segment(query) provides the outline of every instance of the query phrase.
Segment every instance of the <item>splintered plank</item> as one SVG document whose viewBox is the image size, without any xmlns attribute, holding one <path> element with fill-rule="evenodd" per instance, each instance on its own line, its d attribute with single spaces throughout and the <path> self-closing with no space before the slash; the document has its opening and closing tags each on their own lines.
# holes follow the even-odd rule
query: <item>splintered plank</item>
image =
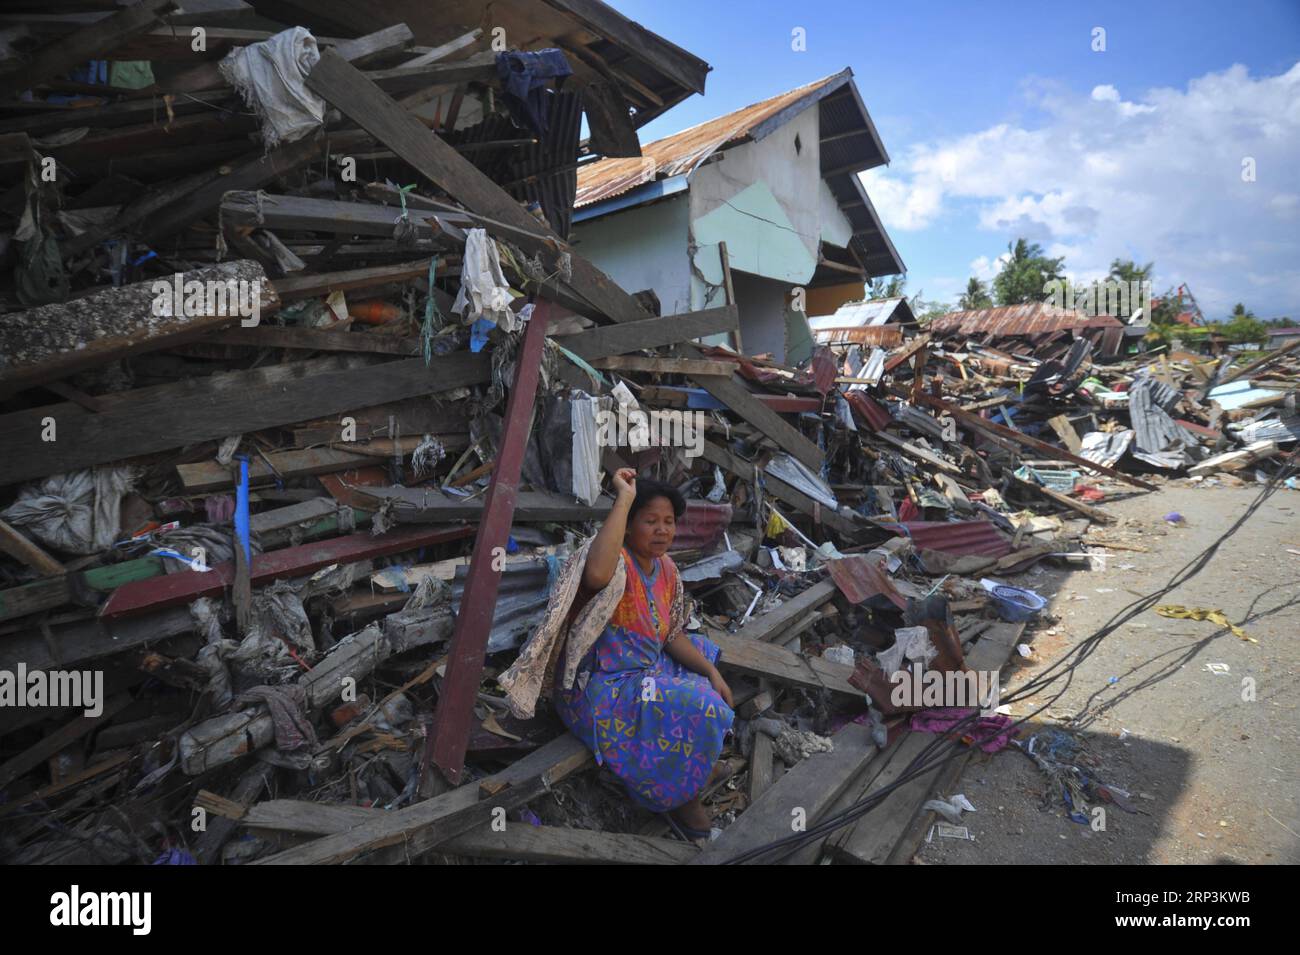
<svg viewBox="0 0 1300 955">
<path fill-rule="evenodd" d="M 102 712 L 96 716 L 80 715 L 0 766 L 0 789 L 5 789 L 11 783 L 90 732 L 107 724 L 132 701 L 128 694 L 121 694 L 108 700 L 103 706 Z"/>
<path fill-rule="evenodd" d="M 511 196 L 363 74 L 331 49 L 325 51 L 307 79 L 307 86 L 452 197 L 470 209 L 520 230 L 541 234 L 542 240 L 532 242 L 515 234 L 511 239 L 520 243 L 530 255 L 544 252 L 549 257 L 565 245 L 559 237 L 527 212 Z M 614 321 L 631 321 L 649 317 L 636 300 L 581 255 L 571 250 L 571 288 Z"/>
<path fill-rule="evenodd" d="M 576 334 L 557 337 L 553 340 L 588 361 L 669 345 L 724 332 L 737 328 L 739 321 L 737 308 L 733 305 L 677 315 L 645 319 L 613 326 L 589 329 Z"/>
<path fill-rule="evenodd" d="M 710 842 L 690 864 L 721 864 L 735 859 L 744 853 L 797 833 L 796 824 L 801 822 L 810 828 L 877 753 L 868 726 L 848 723 L 832 736 L 834 752 L 816 754 L 805 758 L 769 786 L 717 839 Z"/>
<path fill-rule="evenodd" d="M 362 854 L 390 846 L 402 847 L 413 858 L 489 821 L 497 808 L 509 810 L 523 805 L 548 791 L 557 782 L 595 763 L 591 751 L 573 735 L 566 733 L 487 779 L 465 785 L 425 801 L 360 824 L 348 830 L 329 835 L 254 863 L 259 864 L 343 864 Z"/>
<path fill-rule="evenodd" d="M 301 576 L 335 563 L 348 563 L 385 556 L 466 537 L 473 533 L 472 527 L 436 528 L 409 527 L 393 530 L 380 537 L 360 533 L 257 555 L 252 559 L 251 580 L 254 585 L 279 578 Z M 220 594 L 233 585 L 235 576 L 233 560 L 216 565 L 207 571 L 192 570 L 124 585 L 111 595 L 100 610 L 100 617 L 109 618 L 188 603 L 200 597 Z"/>
<path fill-rule="evenodd" d="M 27 538 L 5 521 L 0 520 L 0 551 L 27 565 L 45 577 L 59 576 L 65 572 L 65 568 L 42 548 Z"/>
<path fill-rule="evenodd" d="M 184 387 L 146 388 L 136 401 L 114 400 L 102 414 L 57 414 L 57 441 L 42 441 L 42 415 L 23 411 L 0 417 L 0 443 L 9 453 L 0 458 L 0 485 L 211 440 L 339 413 L 486 381 L 490 374 L 490 355 L 461 353 L 435 359 L 427 366 L 421 357 L 382 364 L 340 368 L 337 364 L 285 366 L 285 374 L 240 373 L 235 376 L 187 382 Z"/>
<path fill-rule="evenodd" d="M 282 301 L 287 302 L 327 295 L 335 291 L 350 291 L 395 282 L 403 282 L 427 277 L 430 259 L 425 259 L 389 265 L 340 271 L 306 276 L 288 276 L 271 282 Z"/>
<path fill-rule="evenodd" d="M 814 689 L 824 688 L 859 699 L 864 695 L 847 681 L 855 668 L 816 657 L 805 657 L 776 645 L 757 641 L 738 634 L 726 634 L 715 630 L 709 632 L 709 638 L 723 650 L 717 665 L 749 676 L 771 679 L 778 682 Z"/>
<path fill-rule="evenodd" d="M 679 841 L 630 834 L 605 832 L 511 822 L 501 831 L 482 825 L 450 839 L 438 847 L 441 852 L 470 857 L 495 858 L 519 861 L 578 864 L 647 865 L 679 864 L 689 861 L 699 850 Z M 386 815 L 383 810 L 354 806 L 283 799 L 263 801 L 244 810 L 237 807 L 233 811 L 239 824 L 254 829 L 324 835 L 343 832 Z M 214 811 L 231 808 L 214 801 Z M 401 847 L 396 847 L 391 852 L 400 857 Z M 203 804 L 205 795 L 201 793 L 198 803 Z"/>
<path fill-rule="evenodd" d="M 788 599 L 777 608 L 753 620 L 738 631 L 737 635 L 765 643 L 777 642 L 788 629 L 810 611 L 814 610 L 833 598 L 838 589 L 830 579 L 818 583 L 797 595 Z"/>
<path fill-rule="evenodd" d="M 158 314 L 159 294 L 154 288 L 160 280 L 147 280 L 101 291 L 66 303 L 46 305 L 0 316 L 0 350 L 7 358 L 0 372 L 0 395 L 61 378 L 83 369 L 136 354 L 152 351 L 191 341 L 220 328 L 241 322 L 239 294 L 206 300 L 203 308 L 190 315 L 186 303 L 177 315 L 171 293 L 174 275 L 163 280 L 168 290 L 163 299 L 164 314 Z M 280 304 L 259 263 L 241 260 L 180 274 L 181 284 L 192 282 L 215 283 L 239 282 L 259 297 L 256 304 L 262 315 L 271 314 Z"/>
<path fill-rule="evenodd" d="M 310 449 L 272 452 L 265 456 L 270 462 L 259 457 L 249 462 L 249 484 L 253 486 L 271 483 L 277 480 L 277 474 L 270 469 L 273 464 L 278 475 L 286 478 L 324 474 L 362 466 L 372 461 L 373 456 L 332 448 L 314 448 Z M 186 494 L 195 494 L 226 490 L 233 490 L 234 482 L 231 469 L 213 460 L 177 465 L 176 469 Z"/>
</svg>

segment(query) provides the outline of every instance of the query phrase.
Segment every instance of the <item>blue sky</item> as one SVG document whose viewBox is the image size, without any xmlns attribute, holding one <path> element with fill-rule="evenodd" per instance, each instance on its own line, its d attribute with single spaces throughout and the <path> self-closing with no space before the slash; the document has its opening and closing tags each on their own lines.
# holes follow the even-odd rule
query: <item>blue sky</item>
<svg viewBox="0 0 1300 955">
<path fill-rule="evenodd" d="M 1232 2 L 965 3 L 910 0 L 906 3 L 641 0 L 612 0 L 620 11 L 712 64 L 705 96 L 687 100 L 641 130 L 645 142 L 850 66 L 893 162 L 863 179 L 907 267 L 909 292 L 951 303 L 972 274 L 989 279 L 1009 241 L 1023 234 L 1066 259 L 1066 268 L 1078 281 L 1101 277 L 1113 257 L 1156 262 L 1155 290 L 1187 282 L 1210 319 L 1220 317 L 1240 300 L 1262 318 L 1288 315 L 1300 322 L 1300 0 L 1236 0 Z M 792 29 L 805 30 L 806 51 L 791 50 Z M 1105 29 L 1105 52 L 1092 51 L 1094 27 Z"/>
</svg>

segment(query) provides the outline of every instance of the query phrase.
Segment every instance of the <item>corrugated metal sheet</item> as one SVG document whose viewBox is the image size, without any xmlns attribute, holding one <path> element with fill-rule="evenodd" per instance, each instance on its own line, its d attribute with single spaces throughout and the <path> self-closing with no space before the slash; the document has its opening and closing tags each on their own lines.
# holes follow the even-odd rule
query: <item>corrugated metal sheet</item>
<svg viewBox="0 0 1300 955">
<path fill-rule="evenodd" d="M 487 647 L 487 653 L 496 653 L 519 646 L 527 636 L 542 620 L 550 593 L 551 565 L 546 558 L 507 563 L 501 574 L 497 602 L 494 608 L 492 626 Z M 458 566 L 452 583 L 453 609 L 458 613 L 469 568 L 467 564 Z M 563 561 L 556 559 L 555 568 L 556 573 Z"/>
<path fill-rule="evenodd" d="M 1252 422 L 1242 427 L 1239 435 L 1240 439 L 1246 443 L 1252 443 L 1262 440 L 1271 440 L 1281 443 L 1300 440 L 1300 416 L 1287 419 L 1271 418 Z"/>
<path fill-rule="evenodd" d="M 828 565 L 831 576 L 837 587 L 851 603 L 860 604 L 880 594 L 901 609 L 906 609 L 906 600 L 896 587 L 886 571 L 864 555 L 853 555 L 842 559 L 830 561 Z"/>
<path fill-rule="evenodd" d="M 908 403 L 897 401 L 890 401 L 889 407 L 894 419 L 905 427 L 917 433 L 925 435 L 935 440 L 942 440 L 944 428 L 934 417 L 922 410 Z"/>
<path fill-rule="evenodd" d="M 845 399 L 857 414 L 860 420 L 872 430 L 881 431 L 891 423 L 893 419 L 888 410 L 878 402 L 860 390 L 852 390 L 845 394 Z"/>
<path fill-rule="evenodd" d="M 912 521 L 902 523 L 902 527 L 918 548 L 960 555 L 978 555 L 994 558 L 1003 556 L 1011 551 L 1010 541 L 991 521 L 938 522 Z"/>
<path fill-rule="evenodd" d="M 939 337 L 980 335 L 992 339 L 1015 336 L 1033 336 L 1069 330 L 1103 329 L 1124 326 L 1119 319 L 1108 315 L 1088 316 L 1076 311 L 1068 311 L 1043 303 L 1027 304 L 949 313 L 932 320 L 928 327 L 931 334 Z"/>
<path fill-rule="evenodd" d="M 517 200 L 538 202 L 552 227 L 561 236 L 568 236 L 574 207 L 577 173 L 575 166 L 582 119 L 582 95 L 575 91 L 561 91 L 552 93 L 546 140 L 508 147 L 466 150 L 465 154 L 473 163 Z M 533 133 L 517 128 L 508 116 L 492 113 L 479 124 L 447 134 L 448 141 L 457 147 L 528 138 Z"/>
<path fill-rule="evenodd" d="M 643 146 L 641 159 L 604 159 L 579 169 L 576 204 L 580 207 L 612 197 L 659 176 L 674 176 L 691 172 L 722 146 L 746 137 L 760 124 L 843 77 L 842 73 L 824 78 L 743 108 Z"/>
<path fill-rule="evenodd" d="M 1186 449 L 1198 447 L 1200 443 L 1197 437 L 1177 424 L 1161 405 L 1161 398 L 1168 402 L 1170 386 L 1147 375 L 1139 375 L 1128 388 L 1130 420 L 1135 434 L 1133 453 L 1145 461 L 1162 468 L 1178 468 L 1191 462 Z"/>
<path fill-rule="evenodd" d="M 899 325 L 886 325 L 882 326 L 852 327 L 825 327 L 814 330 L 814 336 L 817 343 L 830 345 L 845 344 L 859 344 L 891 349 L 901 344 L 903 339 L 903 328 Z"/>
<path fill-rule="evenodd" d="M 744 557 L 737 551 L 723 551 L 685 567 L 679 568 L 679 575 L 683 583 L 694 583 L 718 579 L 726 572 L 738 570 L 744 564 Z"/>
<path fill-rule="evenodd" d="M 774 456 L 767 464 L 764 470 L 768 473 L 801 491 L 805 494 L 833 510 L 838 509 L 838 502 L 831 488 L 801 462 L 786 453 L 782 452 Z"/>
<path fill-rule="evenodd" d="M 676 522 L 676 533 L 669 553 L 678 553 L 688 551 L 707 551 L 719 543 L 731 522 L 732 508 L 730 504 L 714 504 L 707 501 L 689 500 L 685 514 Z"/>
</svg>

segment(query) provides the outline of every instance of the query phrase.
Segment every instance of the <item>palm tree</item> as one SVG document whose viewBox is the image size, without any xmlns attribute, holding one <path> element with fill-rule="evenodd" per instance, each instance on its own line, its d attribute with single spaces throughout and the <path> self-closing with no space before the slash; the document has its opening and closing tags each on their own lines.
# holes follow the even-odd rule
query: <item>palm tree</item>
<svg viewBox="0 0 1300 955">
<path fill-rule="evenodd" d="M 975 277 L 970 277 L 965 291 L 959 298 L 958 306 L 960 310 L 973 310 L 989 308 L 993 305 L 992 299 L 984 282 Z"/>
</svg>

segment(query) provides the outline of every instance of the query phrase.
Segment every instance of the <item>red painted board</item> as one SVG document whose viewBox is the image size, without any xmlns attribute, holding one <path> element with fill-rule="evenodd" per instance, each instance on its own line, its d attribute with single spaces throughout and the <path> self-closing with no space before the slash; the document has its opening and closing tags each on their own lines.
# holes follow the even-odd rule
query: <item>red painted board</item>
<svg viewBox="0 0 1300 955">
<path fill-rule="evenodd" d="M 390 555 L 432 544 L 464 538 L 474 533 L 474 526 L 437 527 L 410 525 L 394 529 L 379 537 L 363 532 L 282 549 L 254 556 L 251 571 L 252 584 L 266 583 L 278 578 L 304 575 L 335 563 L 348 563 Z M 116 589 L 100 609 L 99 617 L 111 618 L 188 603 L 200 597 L 221 594 L 234 583 L 234 563 L 228 561 L 215 565 L 208 571 L 188 571 L 128 583 Z"/>
</svg>

